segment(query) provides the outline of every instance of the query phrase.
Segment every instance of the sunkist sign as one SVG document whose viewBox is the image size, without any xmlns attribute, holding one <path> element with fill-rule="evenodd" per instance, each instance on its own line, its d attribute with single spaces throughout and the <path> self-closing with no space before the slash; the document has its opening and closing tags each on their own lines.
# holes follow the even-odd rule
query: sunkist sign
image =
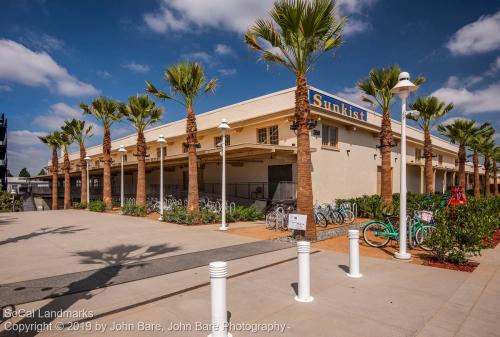
<svg viewBox="0 0 500 337">
<path fill-rule="evenodd" d="M 358 120 L 367 121 L 368 112 L 363 109 L 345 102 L 326 94 L 315 91 L 317 90 L 309 89 L 309 101 L 311 105 L 322 108 L 331 112 L 353 118 Z"/>
</svg>

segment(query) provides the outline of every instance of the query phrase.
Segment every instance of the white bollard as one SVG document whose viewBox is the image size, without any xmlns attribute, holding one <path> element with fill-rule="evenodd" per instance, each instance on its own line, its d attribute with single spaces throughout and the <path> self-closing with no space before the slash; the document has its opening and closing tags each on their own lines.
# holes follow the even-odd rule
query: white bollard
<svg viewBox="0 0 500 337">
<path fill-rule="evenodd" d="M 304 241 L 297 242 L 298 258 L 298 295 L 294 297 L 296 301 L 303 302 L 311 302 L 315 299 L 310 295 L 310 242 Z"/>
<path fill-rule="evenodd" d="M 349 246 L 349 273 L 346 275 L 352 278 L 361 278 L 362 274 L 360 273 L 359 254 L 359 242 L 358 244 L 359 237 L 359 233 L 358 229 L 348 230 Z"/>
<path fill-rule="evenodd" d="M 226 293 L 226 279 L 228 274 L 227 263 L 222 261 L 218 261 L 209 263 L 209 269 L 211 285 L 211 305 L 212 327 L 212 333 L 208 337 L 233 337 L 228 331 Z"/>
</svg>

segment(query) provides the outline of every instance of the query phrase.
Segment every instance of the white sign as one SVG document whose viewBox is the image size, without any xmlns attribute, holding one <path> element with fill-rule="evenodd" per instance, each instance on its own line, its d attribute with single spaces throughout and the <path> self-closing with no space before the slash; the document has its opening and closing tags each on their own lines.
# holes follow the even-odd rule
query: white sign
<svg viewBox="0 0 500 337">
<path fill-rule="evenodd" d="M 307 218 L 307 215 L 299 214 L 289 214 L 288 228 L 290 229 L 306 231 Z"/>
</svg>

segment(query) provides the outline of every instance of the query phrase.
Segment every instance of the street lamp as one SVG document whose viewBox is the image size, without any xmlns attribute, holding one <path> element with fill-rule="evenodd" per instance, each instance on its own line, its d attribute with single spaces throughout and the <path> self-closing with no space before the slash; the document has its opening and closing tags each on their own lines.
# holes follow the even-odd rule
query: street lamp
<svg viewBox="0 0 500 337">
<path fill-rule="evenodd" d="M 406 198 L 407 191 L 406 178 L 406 113 L 407 115 L 406 106 L 406 99 L 410 93 L 416 91 L 418 87 L 410 81 L 410 75 L 406 72 L 400 72 L 398 79 L 398 83 L 391 90 L 391 92 L 398 95 L 402 101 L 401 124 L 401 146 L 400 175 L 400 215 L 399 246 L 399 251 L 394 254 L 396 259 L 404 260 L 408 260 L 411 258 L 411 254 L 407 253 L 407 238 Z"/>
<path fill-rule="evenodd" d="M 87 208 L 89 207 L 90 199 L 90 185 L 89 180 L 90 182 L 89 169 L 89 163 L 91 159 L 89 156 L 87 156 L 83 159 L 86 161 L 86 172 L 87 178 L 86 182 L 87 196 Z"/>
<path fill-rule="evenodd" d="M 223 118 L 218 128 L 221 132 L 222 138 L 221 144 L 222 148 L 222 184 L 221 188 L 222 198 L 222 221 L 221 225 L 218 229 L 223 231 L 228 229 L 226 222 L 226 153 L 225 155 L 226 147 L 226 135 L 230 128 L 229 124 L 225 118 Z"/>
<path fill-rule="evenodd" d="M 15 197 L 17 193 L 15 188 L 11 187 L 12 203 L 12 212 L 15 212 Z"/>
<path fill-rule="evenodd" d="M 124 206 L 124 158 L 125 154 L 127 151 L 124 146 L 125 145 L 120 145 L 118 152 L 120 152 L 121 158 L 121 166 L 120 185 L 120 203 L 122 210 Z"/>
<path fill-rule="evenodd" d="M 158 220 L 163 221 L 164 198 L 163 191 L 164 185 L 163 187 L 164 163 L 164 145 L 166 141 L 163 135 L 164 134 L 160 134 L 157 140 L 160 146 L 160 216 Z"/>
</svg>

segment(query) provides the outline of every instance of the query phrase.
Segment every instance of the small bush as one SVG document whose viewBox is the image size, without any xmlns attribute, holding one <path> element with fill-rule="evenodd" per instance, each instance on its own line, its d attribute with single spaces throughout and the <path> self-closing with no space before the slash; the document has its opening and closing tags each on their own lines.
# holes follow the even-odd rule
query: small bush
<svg viewBox="0 0 500 337">
<path fill-rule="evenodd" d="M 89 210 L 91 211 L 98 212 L 102 212 L 106 209 L 106 205 L 104 201 L 100 200 L 94 200 L 89 202 Z"/>
<path fill-rule="evenodd" d="M 87 203 L 85 202 L 76 202 L 73 204 L 73 208 L 78 209 L 86 209 L 87 207 Z"/>
<path fill-rule="evenodd" d="M 478 199 L 473 197 L 469 197 L 467 204 L 447 207 L 435 214 L 436 228 L 426 241 L 428 246 L 432 248 L 432 253 L 435 258 L 441 261 L 448 261 L 453 263 L 462 264 L 467 262 L 470 256 L 480 255 L 481 249 L 485 248 L 487 240 L 492 237 L 494 231 L 500 227 L 500 221 L 498 215 L 500 211 L 500 197 Z"/>
<path fill-rule="evenodd" d="M 142 217 L 146 216 L 146 207 L 144 206 L 139 206 L 132 203 L 127 203 L 126 202 L 122 208 L 121 207 L 122 214 L 127 215 Z"/>
<path fill-rule="evenodd" d="M 11 193 L 4 191 L 0 191 L 0 212 L 12 212 L 13 210 L 13 204 L 14 202 L 14 211 L 16 212 L 23 211 L 23 203 L 20 196 L 18 195 L 14 195 L 14 201 L 13 201 L 13 197 Z"/>
<path fill-rule="evenodd" d="M 247 207 L 245 206 L 236 206 L 232 213 L 227 212 L 227 220 L 230 222 L 245 221 L 249 221 L 262 220 L 264 217 L 263 213 L 257 210 L 255 205 L 252 205 Z"/>
<path fill-rule="evenodd" d="M 164 221 L 169 222 L 181 224 L 185 224 L 189 225 L 198 223 L 197 218 L 198 218 L 196 213 L 194 212 L 190 212 L 184 207 L 174 207 L 172 210 L 164 211 L 163 216 Z"/>
</svg>

